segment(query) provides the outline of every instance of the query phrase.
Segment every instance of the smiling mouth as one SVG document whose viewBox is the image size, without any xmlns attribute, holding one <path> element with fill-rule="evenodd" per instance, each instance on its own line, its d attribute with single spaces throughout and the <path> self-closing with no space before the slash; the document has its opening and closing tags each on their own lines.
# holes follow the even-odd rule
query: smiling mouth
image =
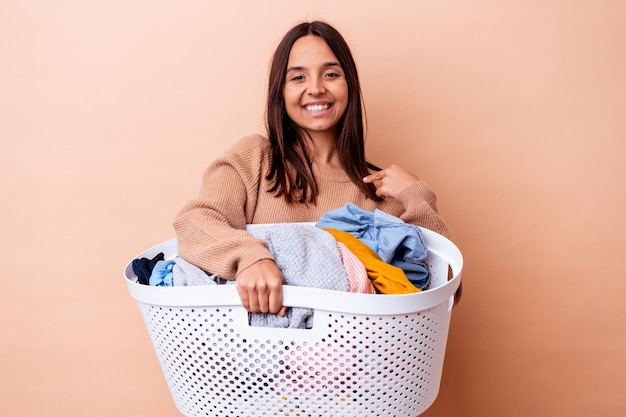
<svg viewBox="0 0 626 417">
<path fill-rule="evenodd" d="M 329 104 L 317 104 L 313 105 L 309 105 L 305 106 L 305 108 L 307 111 L 314 112 L 320 112 L 328 109 L 332 106 Z"/>
</svg>

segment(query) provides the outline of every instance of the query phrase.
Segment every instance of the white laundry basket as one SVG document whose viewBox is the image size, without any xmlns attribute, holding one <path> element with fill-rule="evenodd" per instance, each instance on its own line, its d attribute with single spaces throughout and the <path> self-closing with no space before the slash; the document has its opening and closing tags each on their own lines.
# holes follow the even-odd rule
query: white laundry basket
<svg viewBox="0 0 626 417">
<path fill-rule="evenodd" d="M 463 261 L 459 249 L 445 237 L 426 229 L 421 229 L 428 249 L 428 264 L 432 275 L 430 288 L 424 292 L 398 295 L 359 294 L 290 286 L 283 286 L 285 306 L 314 308 L 314 324 L 312 329 L 284 329 L 250 326 L 234 285 L 174 287 L 156 287 L 139 284 L 132 268 L 132 261 L 126 266 L 125 277 L 130 292 L 139 306 L 176 406 L 187 417 L 213 416 L 248 417 L 287 416 L 310 417 L 405 417 L 416 417 L 433 404 L 439 391 L 454 294 L 460 283 Z M 177 255 L 177 241 L 173 239 L 162 243 L 136 256 L 152 258 L 162 251 L 169 260 Z M 448 265 L 454 275 L 448 281 Z"/>
</svg>

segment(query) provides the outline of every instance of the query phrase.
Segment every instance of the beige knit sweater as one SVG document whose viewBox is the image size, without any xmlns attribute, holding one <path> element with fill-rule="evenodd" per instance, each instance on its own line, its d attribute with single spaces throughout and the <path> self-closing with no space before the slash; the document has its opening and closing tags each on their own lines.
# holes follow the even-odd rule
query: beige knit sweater
<svg viewBox="0 0 626 417">
<path fill-rule="evenodd" d="M 259 135 L 253 135 L 242 139 L 221 157 L 209 165 L 204 174 L 202 186 L 198 198 L 188 202 L 175 217 L 174 226 L 178 239 L 180 256 L 207 271 L 232 280 L 242 270 L 259 260 L 272 257 L 264 242 L 249 235 L 244 229 L 247 224 L 294 222 L 316 222 L 324 214 L 351 202 L 363 209 L 371 211 L 377 208 L 402 219 L 406 222 L 427 228 L 446 236 L 448 232 L 446 224 L 437 214 L 436 196 L 423 180 L 406 188 L 394 199 L 388 198 L 379 203 L 366 198 L 341 169 L 313 166 L 319 189 L 317 205 L 287 204 L 283 197 L 276 197 L 266 191 L 270 184 L 265 178 L 269 171 L 270 145 L 267 139 Z"/>
</svg>

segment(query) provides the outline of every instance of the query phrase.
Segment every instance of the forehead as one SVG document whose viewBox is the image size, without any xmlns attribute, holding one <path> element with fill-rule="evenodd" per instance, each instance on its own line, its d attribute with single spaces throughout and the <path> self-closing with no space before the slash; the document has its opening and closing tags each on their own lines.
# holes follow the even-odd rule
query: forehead
<svg viewBox="0 0 626 417">
<path fill-rule="evenodd" d="M 329 63 L 338 63 L 338 60 L 326 42 L 320 37 L 312 35 L 299 38 L 293 45 L 289 55 L 288 67 L 302 67 L 307 68 L 326 65 Z"/>
</svg>

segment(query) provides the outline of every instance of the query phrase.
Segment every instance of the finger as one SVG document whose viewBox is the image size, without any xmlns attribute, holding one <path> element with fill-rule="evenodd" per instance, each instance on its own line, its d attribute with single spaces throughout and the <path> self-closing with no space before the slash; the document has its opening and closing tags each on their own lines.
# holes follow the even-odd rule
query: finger
<svg viewBox="0 0 626 417">
<path fill-rule="evenodd" d="M 245 276 L 239 276 L 236 282 L 236 287 L 242 302 L 242 306 L 249 312 L 258 312 L 258 297 L 256 291 L 255 282 L 247 280 Z"/>
<path fill-rule="evenodd" d="M 278 313 L 284 309 L 283 302 L 282 290 L 282 286 L 277 287 L 277 288 L 270 292 L 268 300 L 269 304 L 269 311 L 274 313 Z"/>
<path fill-rule="evenodd" d="M 286 311 L 287 307 L 283 306 L 279 311 L 277 314 L 281 317 L 284 317 L 286 315 Z"/>
<path fill-rule="evenodd" d="M 260 311 L 259 300 L 259 295 L 255 287 L 251 286 L 251 287 L 247 289 L 248 305 L 248 311 L 253 312 L 258 312 Z"/>
<path fill-rule="evenodd" d="M 240 297 L 242 305 L 245 309 L 249 311 L 250 307 L 249 298 L 247 289 L 241 288 L 239 284 L 237 284 L 236 287 Z"/>
<path fill-rule="evenodd" d="M 373 173 L 366 176 L 363 179 L 364 182 L 369 183 L 376 181 L 381 179 L 383 175 L 383 171 L 380 171 Z"/>
<path fill-rule="evenodd" d="M 270 312 L 270 295 L 264 285 L 259 285 L 256 290 L 256 298 L 258 305 L 258 311 L 265 313 Z"/>
</svg>

